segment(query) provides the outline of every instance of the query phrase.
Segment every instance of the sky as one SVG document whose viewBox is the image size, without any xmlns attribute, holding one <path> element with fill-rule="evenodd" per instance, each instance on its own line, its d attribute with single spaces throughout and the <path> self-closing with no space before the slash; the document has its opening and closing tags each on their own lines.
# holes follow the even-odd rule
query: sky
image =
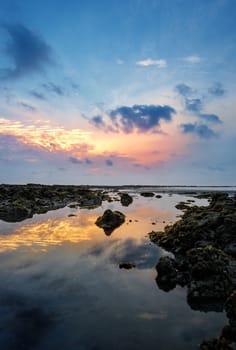
<svg viewBox="0 0 236 350">
<path fill-rule="evenodd" d="M 140 184 L 155 185 L 236 185 L 236 124 L 235 120 L 236 96 L 236 0 L 82 0 L 0 0 L 0 183 L 29 183 L 91 185 L 136 185 Z"/>
</svg>

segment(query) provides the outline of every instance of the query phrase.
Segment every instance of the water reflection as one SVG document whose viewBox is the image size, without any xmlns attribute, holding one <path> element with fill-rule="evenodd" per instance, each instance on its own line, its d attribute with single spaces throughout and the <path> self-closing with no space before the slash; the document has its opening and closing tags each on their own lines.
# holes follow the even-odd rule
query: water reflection
<svg viewBox="0 0 236 350">
<path fill-rule="evenodd" d="M 173 207 L 183 197 L 175 195 L 171 197 L 163 195 L 162 199 L 148 199 L 134 196 L 134 202 L 128 207 L 123 208 L 119 202 L 103 203 L 102 207 L 91 211 L 66 208 L 55 212 L 37 216 L 20 224 L 12 224 L 0 223 L 0 250 L 0 348 L 6 350 L 24 349 L 43 350 L 66 349 L 70 350 L 77 349 L 88 350 L 103 349 L 126 350 L 157 349 L 161 350 L 172 349 L 196 349 L 200 341 L 205 337 L 212 337 L 218 335 L 224 323 L 223 314 L 193 312 L 187 304 L 185 291 L 179 287 L 166 294 L 157 287 L 155 281 L 156 275 L 155 266 L 160 256 L 167 253 L 150 243 L 146 234 L 153 229 L 160 230 L 167 224 L 176 220 L 176 214 L 181 213 Z M 127 220 L 108 237 L 95 224 L 96 220 L 107 208 L 124 212 Z M 118 268 L 119 261 L 131 261 L 135 263 L 136 268 L 128 271 Z"/>
</svg>

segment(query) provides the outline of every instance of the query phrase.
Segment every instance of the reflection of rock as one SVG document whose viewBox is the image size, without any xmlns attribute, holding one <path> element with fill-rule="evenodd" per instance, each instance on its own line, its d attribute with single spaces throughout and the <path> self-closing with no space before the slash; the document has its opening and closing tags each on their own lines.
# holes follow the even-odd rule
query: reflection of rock
<svg viewBox="0 0 236 350">
<path fill-rule="evenodd" d="M 167 256 L 165 257 L 161 257 L 156 267 L 158 274 L 156 280 L 157 284 L 159 288 L 165 291 L 169 291 L 176 287 L 177 277 L 176 263 L 175 260 Z"/>
<path fill-rule="evenodd" d="M 108 209 L 109 210 L 106 210 L 102 216 L 98 217 L 95 223 L 98 227 L 103 228 L 106 235 L 110 235 L 113 231 L 116 228 L 123 224 L 125 220 L 125 215 L 122 213 L 118 211 L 112 211 Z"/>
<path fill-rule="evenodd" d="M 7 205 L 3 207 L 0 208 L 0 219 L 9 222 L 16 222 L 21 221 L 30 217 L 32 217 L 31 212 L 32 211 L 28 210 L 22 206 L 16 205 L 12 204 L 14 205 Z"/>
<path fill-rule="evenodd" d="M 120 195 L 121 199 L 121 204 L 124 206 L 128 206 L 133 202 L 133 198 L 128 194 L 127 193 L 123 193 Z"/>
<path fill-rule="evenodd" d="M 119 264 L 119 268 L 122 269 L 122 268 L 127 269 L 131 269 L 135 267 L 136 265 L 134 263 L 130 262 L 120 262 Z"/>
<path fill-rule="evenodd" d="M 154 193 L 150 192 L 141 192 L 140 195 L 144 197 L 154 197 Z"/>
</svg>

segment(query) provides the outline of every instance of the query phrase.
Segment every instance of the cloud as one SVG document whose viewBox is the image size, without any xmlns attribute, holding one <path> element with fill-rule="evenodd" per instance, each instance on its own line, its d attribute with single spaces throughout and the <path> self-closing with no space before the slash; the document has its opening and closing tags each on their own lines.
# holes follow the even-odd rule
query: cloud
<svg viewBox="0 0 236 350">
<path fill-rule="evenodd" d="M 185 106 L 187 110 L 192 112 L 197 113 L 201 111 L 202 109 L 202 103 L 201 99 L 187 99 L 186 97 L 185 102 Z"/>
<path fill-rule="evenodd" d="M 113 166 L 113 161 L 110 159 L 108 159 L 105 161 L 107 166 Z"/>
<path fill-rule="evenodd" d="M 175 88 L 175 89 L 178 93 L 184 97 L 186 97 L 192 94 L 193 92 L 192 88 L 189 86 L 183 83 L 182 84 L 178 84 Z"/>
<path fill-rule="evenodd" d="M 22 107 L 28 111 L 31 112 L 35 112 L 38 110 L 36 108 L 29 104 L 22 102 L 18 103 L 18 105 Z"/>
<path fill-rule="evenodd" d="M 204 124 L 192 123 L 188 123 L 186 124 L 181 124 L 181 127 L 184 134 L 195 134 L 201 138 L 205 139 L 209 139 L 213 137 L 216 137 L 217 135 L 215 132 L 206 125 Z"/>
<path fill-rule="evenodd" d="M 13 63 L 15 67 L 2 69 L 1 68 L 0 75 L 1 79 L 19 78 L 23 76 L 26 76 L 32 73 L 39 72 L 43 71 L 44 67 L 45 67 L 53 62 L 52 57 L 52 51 L 50 47 L 43 39 L 33 32 L 24 26 L 20 24 L 10 25 L 11 24 L 6 24 L 2 26 L 9 35 L 9 40 L 5 48 L 5 51 Z"/>
<path fill-rule="evenodd" d="M 222 122 L 220 118 L 218 118 L 220 117 L 214 114 L 199 114 L 199 117 L 206 120 L 206 121 L 218 124 L 222 124 Z"/>
<path fill-rule="evenodd" d="M 185 84 L 181 83 L 183 84 L 178 84 L 175 88 L 175 89 L 179 94 L 179 95 L 183 97 L 184 102 L 186 111 L 191 112 L 194 116 L 198 118 L 203 119 L 207 122 L 218 124 L 222 124 L 220 117 L 215 114 L 202 113 L 202 111 L 207 100 L 208 100 L 207 96 L 200 97 L 194 98 L 195 91 L 189 86 Z M 220 96 L 223 90 L 223 88 L 220 82 L 218 86 L 214 85 L 215 90 L 215 96 Z M 191 94 L 191 98 L 189 97 Z"/>
<path fill-rule="evenodd" d="M 33 90 L 29 91 L 29 94 L 38 99 L 43 100 L 47 100 L 46 96 L 42 93 L 36 91 L 36 90 Z"/>
<path fill-rule="evenodd" d="M 166 60 L 163 59 L 155 60 L 149 58 L 144 60 L 138 61 L 137 60 L 136 65 L 145 67 L 154 66 L 158 67 L 159 68 L 163 68 L 167 67 L 167 63 Z"/>
<path fill-rule="evenodd" d="M 182 59 L 185 61 L 191 63 L 198 63 L 202 61 L 202 58 L 200 56 L 194 55 L 190 55 L 192 56 L 187 56 Z"/>
<path fill-rule="evenodd" d="M 154 105 L 133 105 L 132 107 L 124 106 L 119 107 L 116 109 L 112 110 L 107 113 L 108 122 L 106 122 L 102 116 L 96 116 L 91 119 L 91 123 L 102 129 L 106 131 L 117 132 L 131 133 L 135 131 L 142 132 L 161 132 L 157 129 L 160 125 L 161 120 L 170 121 L 172 120 L 172 114 L 175 114 L 176 112 L 172 107 L 165 105 L 166 106 Z"/>
<path fill-rule="evenodd" d="M 75 157 L 69 157 L 69 161 L 74 164 L 82 164 L 83 162 L 79 159 Z"/>
<path fill-rule="evenodd" d="M 84 159 L 84 160 L 87 165 L 89 165 L 93 164 L 93 161 L 91 159 L 87 158 Z"/>
<path fill-rule="evenodd" d="M 213 86 L 208 89 L 208 92 L 213 95 L 217 97 L 223 96 L 224 95 L 226 91 L 223 87 L 223 85 L 219 82 L 215 82 Z"/>
<path fill-rule="evenodd" d="M 42 84 L 42 87 L 49 92 L 55 93 L 56 95 L 61 96 L 65 95 L 65 92 L 63 88 L 62 87 L 51 82 L 46 83 Z"/>
</svg>

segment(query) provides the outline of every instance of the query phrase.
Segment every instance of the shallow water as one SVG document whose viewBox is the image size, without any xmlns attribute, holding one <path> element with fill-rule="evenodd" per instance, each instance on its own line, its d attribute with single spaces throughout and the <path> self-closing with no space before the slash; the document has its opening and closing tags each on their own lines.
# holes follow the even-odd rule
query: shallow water
<svg viewBox="0 0 236 350">
<path fill-rule="evenodd" d="M 133 192 L 134 202 L 128 207 L 122 207 L 118 201 L 104 202 L 102 207 L 92 210 L 65 208 L 42 215 L 36 215 L 32 218 L 16 224 L 0 222 L 0 348 L 5 350 L 26 349 L 45 350 L 64 349 L 68 350 L 81 349 L 87 350 L 122 349 L 132 350 L 141 349 L 197 349 L 202 339 L 218 336 L 225 323 L 224 313 L 193 311 L 187 303 L 185 289 L 179 287 L 168 293 L 161 291 L 155 283 L 156 273 L 155 267 L 160 256 L 168 253 L 149 242 L 147 233 L 153 230 L 162 230 L 165 225 L 173 223 L 182 212 L 174 208 L 177 202 L 192 198 L 175 194 L 169 195 L 165 193 L 162 198 L 145 198 Z M 94 223 L 106 208 L 122 211 L 126 216 L 126 222 L 108 237 Z M 131 270 L 118 269 L 121 261 L 131 261 L 137 265 Z M 194 198 L 195 203 L 207 204 L 207 200 L 198 200 Z"/>
</svg>

